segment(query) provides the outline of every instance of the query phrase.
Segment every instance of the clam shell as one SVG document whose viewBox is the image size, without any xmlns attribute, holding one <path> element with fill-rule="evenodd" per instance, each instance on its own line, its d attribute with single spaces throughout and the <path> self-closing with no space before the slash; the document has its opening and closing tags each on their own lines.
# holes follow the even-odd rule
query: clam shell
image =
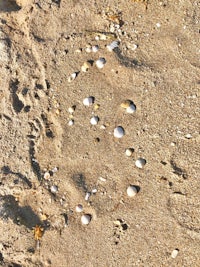
<svg viewBox="0 0 200 267">
<path fill-rule="evenodd" d="M 136 167 L 137 167 L 141 169 L 146 165 L 146 160 L 143 158 L 138 158 L 135 162 Z"/>
<path fill-rule="evenodd" d="M 96 53 L 97 51 L 98 53 L 99 47 L 98 45 L 94 45 L 93 47 L 92 45 L 92 52 Z"/>
<path fill-rule="evenodd" d="M 94 116 L 90 119 L 90 123 L 93 125 L 97 125 L 99 121 L 99 117 L 98 116 Z"/>
<path fill-rule="evenodd" d="M 107 50 L 111 52 L 116 48 L 119 47 L 119 41 L 113 41 L 112 43 L 106 46 Z"/>
<path fill-rule="evenodd" d="M 71 82 L 76 79 L 76 78 L 78 74 L 79 73 L 75 72 L 71 74 L 68 78 L 68 82 Z"/>
<path fill-rule="evenodd" d="M 124 127 L 119 126 L 115 128 L 114 131 L 114 137 L 118 138 L 122 138 L 124 136 L 125 132 L 126 131 L 122 128 Z"/>
<path fill-rule="evenodd" d="M 138 192 L 136 187 L 132 185 L 130 185 L 127 189 L 127 195 L 130 197 L 134 197 Z"/>
<path fill-rule="evenodd" d="M 77 213 L 78 212 L 82 212 L 83 210 L 83 206 L 80 204 L 78 204 L 75 209 Z"/>
<path fill-rule="evenodd" d="M 97 68 L 102 69 L 106 63 L 106 62 L 105 58 L 100 58 L 95 62 L 97 67 Z"/>
<path fill-rule="evenodd" d="M 90 222 L 92 218 L 93 217 L 89 214 L 85 214 L 81 216 L 81 223 L 85 225 L 88 225 Z"/>
<path fill-rule="evenodd" d="M 136 107 L 134 103 L 132 103 L 129 105 L 130 106 L 126 108 L 126 112 L 130 114 L 134 113 L 136 111 Z"/>
<path fill-rule="evenodd" d="M 134 151 L 134 149 L 132 148 L 127 148 L 125 151 L 126 156 L 130 157 L 130 155 L 131 157 Z"/>
<path fill-rule="evenodd" d="M 89 106 L 93 104 L 95 99 L 93 96 L 90 96 L 88 97 L 83 100 L 83 104 L 86 106 Z"/>
</svg>

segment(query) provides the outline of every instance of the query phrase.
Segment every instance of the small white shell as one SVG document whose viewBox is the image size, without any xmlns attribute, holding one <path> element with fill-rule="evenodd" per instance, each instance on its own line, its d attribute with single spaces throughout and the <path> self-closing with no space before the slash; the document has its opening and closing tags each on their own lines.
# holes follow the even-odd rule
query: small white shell
<svg viewBox="0 0 200 267">
<path fill-rule="evenodd" d="M 68 125 L 70 126 L 74 125 L 74 120 L 72 118 L 70 121 L 69 119 Z"/>
<path fill-rule="evenodd" d="M 126 156 L 130 157 L 130 155 L 131 157 L 134 151 L 134 149 L 132 148 L 127 148 L 125 151 Z"/>
<path fill-rule="evenodd" d="M 98 116 L 94 116 L 90 119 L 90 123 L 93 125 L 97 125 L 99 121 L 99 117 Z"/>
<path fill-rule="evenodd" d="M 87 46 L 85 49 L 86 52 L 88 53 L 92 52 L 92 47 L 91 46 Z"/>
<path fill-rule="evenodd" d="M 88 225 L 90 222 L 92 218 L 93 217 L 89 214 L 85 214 L 81 216 L 81 223 L 85 225 Z"/>
<path fill-rule="evenodd" d="M 74 112 L 76 108 L 76 106 L 73 106 L 68 108 L 68 112 L 71 114 L 74 113 Z"/>
<path fill-rule="evenodd" d="M 119 42 L 117 41 L 113 41 L 112 43 L 106 46 L 106 48 L 107 48 L 109 52 L 111 52 L 116 48 L 119 46 Z"/>
<path fill-rule="evenodd" d="M 131 197 L 135 196 L 138 192 L 136 187 L 132 185 L 130 185 L 127 189 L 127 194 L 130 198 Z"/>
<path fill-rule="evenodd" d="M 126 112 L 130 114 L 134 113 L 136 111 L 136 107 L 134 103 L 132 103 L 128 106 L 130 107 L 127 107 Z"/>
<path fill-rule="evenodd" d="M 55 193 L 53 194 L 57 193 L 58 189 L 58 187 L 56 185 L 52 185 L 50 189 L 51 193 Z"/>
<path fill-rule="evenodd" d="M 68 78 L 68 82 L 72 82 L 74 79 L 75 81 L 75 79 L 77 76 L 77 72 L 75 72 L 71 74 Z"/>
<path fill-rule="evenodd" d="M 45 172 L 44 175 L 44 179 L 47 180 L 50 178 L 50 173 L 49 172 Z"/>
<path fill-rule="evenodd" d="M 82 212 L 83 210 L 83 206 L 80 204 L 78 204 L 75 209 L 76 209 L 76 212 Z"/>
<path fill-rule="evenodd" d="M 136 167 L 140 168 L 140 169 L 144 167 L 146 164 L 146 160 L 142 158 L 138 158 L 135 162 Z"/>
<path fill-rule="evenodd" d="M 97 68 L 102 69 L 106 63 L 106 62 L 105 58 L 99 58 L 96 62 L 96 64 Z"/>
<path fill-rule="evenodd" d="M 172 259 L 173 258 L 176 258 L 179 252 L 179 249 L 174 249 L 171 254 Z"/>
<path fill-rule="evenodd" d="M 94 45 L 93 47 L 92 45 L 92 52 L 96 53 L 97 51 L 98 53 L 99 47 L 98 45 Z"/>
<path fill-rule="evenodd" d="M 115 128 L 114 131 L 114 137 L 118 138 L 122 138 L 124 136 L 125 132 L 123 128 L 124 127 L 119 126 Z"/>
<path fill-rule="evenodd" d="M 91 193 L 89 192 L 87 192 L 85 198 L 86 201 L 88 201 L 91 195 Z"/>
<path fill-rule="evenodd" d="M 93 104 L 94 102 L 94 97 L 91 96 L 86 98 L 83 100 L 83 103 L 85 106 L 89 106 Z"/>
</svg>

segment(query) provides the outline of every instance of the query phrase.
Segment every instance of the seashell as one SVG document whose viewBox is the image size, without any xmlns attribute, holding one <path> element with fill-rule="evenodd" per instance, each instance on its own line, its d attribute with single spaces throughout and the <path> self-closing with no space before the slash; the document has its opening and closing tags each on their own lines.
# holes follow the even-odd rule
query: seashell
<svg viewBox="0 0 200 267">
<path fill-rule="evenodd" d="M 92 47 L 91 46 L 87 46 L 85 49 L 85 50 L 87 53 L 91 53 L 92 51 Z"/>
<path fill-rule="evenodd" d="M 179 252 L 179 249 L 174 249 L 171 254 L 172 259 L 173 258 L 176 258 Z"/>
<path fill-rule="evenodd" d="M 90 96 L 88 97 L 83 100 L 83 104 L 86 106 L 89 106 L 93 104 L 95 99 L 93 96 Z"/>
<path fill-rule="evenodd" d="M 132 148 L 127 148 L 125 151 L 126 156 L 130 157 L 130 155 L 131 157 L 134 151 L 134 149 Z"/>
<path fill-rule="evenodd" d="M 74 120 L 72 118 L 70 121 L 69 119 L 68 125 L 70 126 L 74 125 Z"/>
<path fill-rule="evenodd" d="M 48 171 L 44 173 L 44 179 L 47 180 L 50 178 L 50 173 Z"/>
<path fill-rule="evenodd" d="M 71 114 L 74 113 L 74 112 L 76 108 L 75 104 L 74 106 L 68 108 L 68 112 Z"/>
<path fill-rule="evenodd" d="M 56 185 L 52 185 L 50 189 L 51 193 L 55 193 L 53 194 L 57 193 L 58 189 L 58 187 Z"/>
<path fill-rule="evenodd" d="M 91 66 L 89 62 L 84 62 L 84 63 L 81 67 L 81 71 L 83 72 L 87 72 L 90 66 Z"/>
<path fill-rule="evenodd" d="M 126 108 L 126 112 L 130 114 L 134 113 L 136 111 L 136 107 L 134 103 L 132 103 L 129 105 L 130 106 Z"/>
<path fill-rule="evenodd" d="M 115 128 L 114 131 L 114 137 L 118 138 L 122 138 L 124 136 L 125 132 L 123 128 L 124 127 L 119 126 Z"/>
<path fill-rule="evenodd" d="M 138 158 L 135 162 L 136 167 L 140 168 L 140 169 L 144 167 L 146 164 L 146 160 L 142 158 Z"/>
<path fill-rule="evenodd" d="M 113 41 L 112 43 L 106 46 L 107 50 L 110 52 L 112 52 L 115 48 L 119 47 L 119 41 Z"/>
<path fill-rule="evenodd" d="M 138 192 L 136 187 L 132 185 L 130 185 L 127 189 L 127 194 L 130 198 L 131 197 L 135 196 Z"/>
<path fill-rule="evenodd" d="M 75 80 L 76 76 L 77 78 L 78 73 L 76 72 L 72 73 L 68 78 L 68 82 L 73 82 L 71 81 Z"/>
<path fill-rule="evenodd" d="M 106 63 L 106 62 L 105 58 L 99 58 L 96 62 L 97 69 L 98 68 L 100 69 L 103 68 Z"/>
<path fill-rule="evenodd" d="M 91 192 L 87 192 L 85 198 L 86 201 L 88 201 L 91 195 Z"/>
<path fill-rule="evenodd" d="M 81 220 L 82 224 L 87 225 L 89 224 L 92 218 L 93 217 L 89 214 L 85 214 L 81 216 Z"/>
<path fill-rule="evenodd" d="M 76 209 L 76 212 L 82 212 L 83 210 L 83 206 L 80 204 L 78 204 L 75 209 Z"/>
<path fill-rule="evenodd" d="M 90 119 L 90 123 L 93 125 L 97 125 L 99 121 L 99 117 L 98 116 L 94 116 Z"/>
<path fill-rule="evenodd" d="M 93 47 L 92 45 L 92 52 L 96 53 L 97 51 L 98 53 L 99 47 L 98 45 L 94 45 Z"/>
</svg>

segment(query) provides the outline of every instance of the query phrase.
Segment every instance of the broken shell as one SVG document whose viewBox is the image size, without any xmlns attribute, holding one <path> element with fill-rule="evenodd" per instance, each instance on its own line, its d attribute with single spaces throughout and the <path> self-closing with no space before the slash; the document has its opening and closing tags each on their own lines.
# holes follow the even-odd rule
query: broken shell
<svg viewBox="0 0 200 267">
<path fill-rule="evenodd" d="M 89 68 L 91 65 L 90 66 L 89 62 L 84 62 L 84 63 L 81 67 L 81 71 L 83 72 L 87 72 Z"/>
<path fill-rule="evenodd" d="M 144 167 L 146 164 L 146 160 L 142 158 L 138 158 L 135 162 L 136 167 L 140 168 L 140 169 Z"/>
<path fill-rule="evenodd" d="M 85 214 L 81 216 L 81 220 L 82 224 L 86 225 L 89 224 L 92 218 L 93 217 L 89 214 Z"/>
<path fill-rule="evenodd" d="M 99 117 L 98 116 L 94 116 L 90 119 L 90 123 L 93 125 L 97 125 L 99 121 Z"/>
<path fill-rule="evenodd" d="M 83 206 L 80 204 L 79 203 L 76 207 L 76 212 L 82 212 L 83 210 Z"/>
<path fill-rule="evenodd" d="M 52 185 L 50 189 L 51 193 L 55 193 L 53 194 L 57 193 L 58 189 L 58 187 L 56 185 Z"/>
<path fill-rule="evenodd" d="M 127 107 L 126 112 L 130 114 L 134 113 L 136 111 L 136 107 L 134 103 L 132 103 L 128 106 L 130 107 Z"/>
<path fill-rule="evenodd" d="M 125 132 L 123 128 L 124 127 L 119 126 L 115 128 L 114 131 L 114 137 L 118 138 L 122 138 L 124 136 Z"/>
<path fill-rule="evenodd" d="M 98 68 L 100 69 L 103 68 L 106 63 L 106 62 L 105 58 L 99 58 L 96 62 L 97 69 Z"/>
<path fill-rule="evenodd" d="M 83 100 L 83 104 L 86 106 L 89 106 L 93 104 L 95 99 L 93 96 L 89 96 L 91 97 L 88 97 Z"/>
<path fill-rule="evenodd" d="M 77 78 L 78 73 L 76 72 L 72 73 L 68 78 L 68 82 L 73 82 L 71 81 L 75 80 L 76 76 Z"/>
<path fill-rule="evenodd" d="M 130 185 L 127 189 L 127 195 L 130 197 L 132 197 L 136 195 L 137 193 L 138 192 L 136 187 L 132 185 Z"/>
<path fill-rule="evenodd" d="M 113 41 L 112 43 L 106 46 L 106 48 L 107 48 L 109 52 L 111 52 L 116 48 L 119 46 L 119 42 L 117 41 Z"/>
<path fill-rule="evenodd" d="M 92 45 L 92 52 L 96 53 L 97 51 L 98 53 L 99 47 L 98 45 L 94 45 L 93 47 Z"/>
<path fill-rule="evenodd" d="M 134 151 L 134 149 L 132 148 L 127 148 L 125 151 L 126 156 L 130 157 L 133 153 Z"/>
</svg>

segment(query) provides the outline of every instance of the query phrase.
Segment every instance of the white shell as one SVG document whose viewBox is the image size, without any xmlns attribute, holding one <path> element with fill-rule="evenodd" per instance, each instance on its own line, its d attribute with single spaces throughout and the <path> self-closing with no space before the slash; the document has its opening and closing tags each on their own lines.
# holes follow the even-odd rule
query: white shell
<svg viewBox="0 0 200 267">
<path fill-rule="evenodd" d="M 69 119 L 68 125 L 70 126 L 74 125 L 74 120 L 72 118 L 70 121 Z"/>
<path fill-rule="evenodd" d="M 130 114 L 134 113 L 136 111 L 136 107 L 135 104 L 131 103 L 129 106 L 128 108 L 127 106 L 126 112 Z"/>
<path fill-rule="evenodd" d="M 172 258 L 176 258 L 179 252 L 179 251 L 180 250 L 176 249 L 172 251 L 171 256 Z"/>
<path fill-rule="evenodd" d="M 91 46 L 87 46 L 85 49 L 86 52 L 88 53 L 92 52 L 92 47 Z"/>
<path fill-rule="evenodd" d="M 115 128 L 114 131 L 114 137 L 118 138 L 122 138 L 124 136 L 125 132 L 123 128 L 124 127 L 119 126 Z"/>
<path fill-rule="evenodd" d="M 136 187 L 132 185 L 130 185 L 127 189 L 127 195 L 130 197 L 132 197 L 136 195 L 137 193 L 138 192 Z"/>
<path fill-rule="evenodd" d="M 83 100 L 83 103 L 85 106 L 89 106 L 93 104 L 94 102 L 94 97 L 91 96 L 86 98 Z"/>
<path fill-rule="evenodd" d="M 132 148 L 127 148 L 125 151 L 126 156 L 130 157 L 133 153 L 134 151 L 134 149 Z"/>
<path fill-rule="evenodd" d="M 91 195 L 91 193 L 89 192 L 87 192 L 85 198 L 86 201 L 88 201 Z"/>
<path fill-rule="evenodd" d="M 136 167 L 141 168 L 139 169 L 143 168 L 146 163 L 146 160 L 142 158 L 138 158 L 135 162 Z"/>
<path fill-rule="evenodd" d="M 76 76 L 77 78 L 77 73 L 75 72 L 71 74 L 68 78 L 68 82 L 73 82 L 71 81 L 75 80 Z"/>
<path fill-rule="evenodd" d="M 59 188 L 55 185 L 52 185 L 50 189 L 51 193 L 57 193 L 58 189 Z"/>
<path fill-rule="evenodd" d="M 94 116 L 90 119 L 90 123 L 93 125 L 97 125 L 99 121 L 99 117 L 98 116 Z"/>
<path fill-rule="evenodd" d="M 73 106 L 68 108 L 68 112 L 71 114 L 74 113 L 74 112 L 76 108 L 76 106 Z"/>
<path fill-rule="evenodd" d="M 96 62 L 97 69 L 98 68 L 100 69 L 103 68 L 106 63 L 106 62 L 105 58 L 99 58 Z"/>
<path fill-rule="evenodd" d="M 82 212 L 83 210 L 83 206 L 80 204 L 78 204 L 75 209 L 76 209 L 76 212 Z"/>
<path fill-rule="evenodd" d="M 112 50 L 118 47 L 119 46 L 119 42 L 117 41 L 113 41 L 112 43 L 106 46 L 109 52 L 110 52 L 114 51 Z"/>
<path fill-rule="evenodd" d="M 44 175 L 44 179 L 47 180 L 50 178 L 50 173 L 49 172 L 45 172 Z"/>
<path fill-rule="evenodd" d="M 94 45 L 93 47 L 92 45 L 92 52 L 96 53 L 99 49 L 99 46 L 98 45 Z"/>
<path fill-rule="evenodd" d="M 92 216 L 89 214 L 85 214 L 81 216 L 81 223 L 85 225 L 89 224 L 91 220 Z"/>
</svg>

